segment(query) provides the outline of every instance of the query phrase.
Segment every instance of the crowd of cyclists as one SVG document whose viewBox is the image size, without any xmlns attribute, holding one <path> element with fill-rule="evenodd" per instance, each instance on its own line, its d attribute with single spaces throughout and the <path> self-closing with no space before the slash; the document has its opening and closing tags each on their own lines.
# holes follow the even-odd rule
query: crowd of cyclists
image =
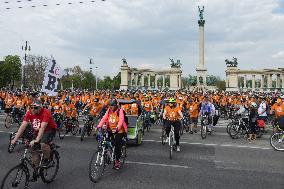
<svg viewBox="0 0 284 189">
<path fill-rule="evenodd" d="M 96 119 L 94 127 L 99 137 L 103 129 L 107 130 L 115 148 L 115 158 L 114 169 L 120 169 L 121 165 L 120 161 L 122 142 L 127 135 L 127 119 L 126 115 L 144 116 L 144 120 L 150 120 L 148 127 L 158 123 L 162 125 L 168 138 L 172 125 L 174 128 L 174 136 L 176 144 L 176 151 L 180 151 L 180 139 L 181 129 L 191 134 L 197 134 L 200 130 L 197 126 L 200 118 L 204 115 L 207 115 L 208 132 L 211 133 L 214 129 L 214 125 L 218 124 L 219 116 L 228 119 L 233 119 L 237 115 L 241 115 L 241 119 L 248 125 L 247 141 L 256 140 L 256 133 L 257 127 L 270 123 L 278 125 L 278 129 L 284 129 L 284 95 L 280 93 L 240 92 L 202 92 L 178 91 L 148 91 L 136 90 L 122 91 L 118 90 L 114 91 L 103 90 L 97 91 L 78 91 L 72 92 L 71 90 L 59 91 L 57 96 L 48 96 L 47 94 L 38 92 L 0 90 L 0 108 L 8 114 L 12 114 L 21 124 L 15 137 L 11 142 L 12 146 L 18 140 L 30 123 L 30 129 L 34 135 L 30 142 L 31 146 L 40 143 L 43 153 L 43 166 L 48 166 L 49 162 L 50 151 L 49 144 L 55 136 L 55 132 L 62 128 L 62 121 L 58 122 L 59 118 L 78 121 L 78 117 L 82 115 L 88 115 L 89 119 Z M 129 100 L 134 100 L 134 103 L 120 105 L 118 99 Z M 39 160 L 35 157 L 34 161 L 35 167 Z M 66 128 L 65 134 L 73 128 Z"/>
</svg>

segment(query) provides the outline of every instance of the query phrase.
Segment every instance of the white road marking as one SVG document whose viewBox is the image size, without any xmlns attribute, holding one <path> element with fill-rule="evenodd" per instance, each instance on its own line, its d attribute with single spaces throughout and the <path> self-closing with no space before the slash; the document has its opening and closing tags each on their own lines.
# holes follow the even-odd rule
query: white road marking
<svg viewBox="0 0 284 189">
<path fill-rule="evenodd" d="M 255 146 L 251 146 L 239 145 L 223 144 L 214 144 L 198 143 L 183 142 L 179 142 L 182 144 L 197 145 L 212 146 L 227 147 L 242 148 L 256 149 L 265 150 L 272 150 L 272 148 L 263 147 Z M 143 140 L 143 142 L 152 142 L 161 143 L 161 141 L 153 140 Z"/>
<path fill-rule="evenodd" d="M 145 165 L 154 166 L 169 167 L 176 168 L 180 168 L 189 169 L 193 167 L 178 165 L 162 164 L 155 163 L 139 162 L 127 161 L 124 163 L 131 164 Z"/>
</svg>

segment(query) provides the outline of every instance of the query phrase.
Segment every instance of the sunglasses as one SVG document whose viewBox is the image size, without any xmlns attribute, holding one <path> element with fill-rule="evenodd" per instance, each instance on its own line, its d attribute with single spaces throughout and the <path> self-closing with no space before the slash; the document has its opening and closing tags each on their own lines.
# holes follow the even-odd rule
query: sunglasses
<svg viewBox="0 0 284 189">
<path fill-rule="evenodd" d="M 34 109 L 35 110 L 39 109 L 39 107 L 30 107 L 30 109 Z"/>
</svg>

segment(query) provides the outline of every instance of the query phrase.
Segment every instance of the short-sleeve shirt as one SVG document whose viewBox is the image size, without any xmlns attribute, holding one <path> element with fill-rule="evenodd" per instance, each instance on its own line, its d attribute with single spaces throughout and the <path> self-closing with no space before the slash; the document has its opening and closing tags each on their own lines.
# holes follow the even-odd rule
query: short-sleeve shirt
<svg viewBox="0 0 284 189">
<path fill-rule="evenodd" d="M 32 114 L 30 110 L 27 112 L 24 118 L 24 121 L 30 122 L 32 125 L 34 131 L 37 132 L 39 131 L 42 122 L 47 122 L 48 124 L 46 128 L 45 127 L 45 132 L 52 130 L 57 128 L 56 124 L 48 109 L 42 108 L 39 114 Z"/>
</svg>

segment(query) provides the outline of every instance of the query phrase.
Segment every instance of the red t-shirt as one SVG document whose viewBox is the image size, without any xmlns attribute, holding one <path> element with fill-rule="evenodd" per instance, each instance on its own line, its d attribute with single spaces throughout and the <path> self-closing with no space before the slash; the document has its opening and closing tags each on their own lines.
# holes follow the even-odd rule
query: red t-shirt
<svg viewBox="0 0 284 189">
<path fill-rule="evenodd" d="M 53 129 L 56 129 L 57 127 L 55 122 L 48 109 L 42 108 L 38 115 L 37 114 L 33 115 L 30 110 L 27 112 L 23 120 L 31 123 L 33 128 L 35 132 L 38 132 L 40 128 L 42 122 L 47 122 L 48 124 L 45 130 L 45 132 Z"/>
</svg>

